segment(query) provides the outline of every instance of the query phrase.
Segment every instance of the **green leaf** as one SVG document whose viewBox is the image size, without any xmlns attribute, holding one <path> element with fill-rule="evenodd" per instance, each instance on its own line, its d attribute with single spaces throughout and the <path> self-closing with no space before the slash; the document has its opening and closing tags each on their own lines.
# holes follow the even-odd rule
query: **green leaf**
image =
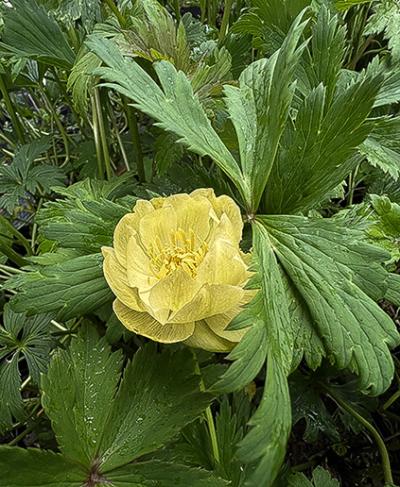
<svg viewBox="0 0 400 487">
<path fill-rule="evenodd" d="M 188 70 L 190 61 L 190 50 L 186 35 L 186 31 L 182 21 L 177 25 L 168 10 L 155 0 L 142 0 L 137 17 L 131 18 L 132 25 L 130 30 L 124 33 L 127 41 L 129 51 L 135 55 L 151 61 L 162 60 L 170 61 L 179 69 L 186 72 Z"/>
<path fill-rule="evenodd" d="M 84 254 L 98 253 L 103 245 L 112 245 L 113 232 L 119 220 L 128 212 L 130 208 L 103 198 L 95 200 L 88 200 L 72 197 L 65 200 L 59 200 L 46 204 L 44 208 L 40 210 L 37 216 L 41 234 L 47 239 L 55 241 L 60 248 L 74 249 Z"/>
<path fill-rule="evenodd" d="M 325 347 L 327 357 L 340 368 L 348 367 L 360 377 L 360 389 L 375 396 L 381 393 L 390 385 L 394 370 L 393 363 L 389 348 L 398 345 L 400 337 L 392 320 L 373 300 L 384 296 L 388 286 L 387 281 L 389 275 L 380 264 L 390 256 L 377 248 L 365 243 L 360 232 L 343 227 L 330 220 L 322 219 L 311 219 L 295 216 L 258 217 L 267 228 L 277 256 L 285 271 L 308 307 L 310 315 L 314 321 L 315 331 L 320 337 Z"/>
<path fill-rule="evenodd" d="M 122 380 L 120 375 L 121 357 L 120 352 L 112 353 L 105 337 L 99 339 L 97 332 L 85 326 L 67 351 L 58 351 L 51 362 L 47 376 L 43 377 L 43 405 L 51 421 L 62 452 L 68 458 L 104 474 L 117 468 L 128 464 L 137 458 L 154 451 L 172 439 L 184 426 L 198 417 L 209 404 L 212 395 L 200 392 L 200 377 L 196 375 L 193 357 L 189 350 L 157 353 L 156 347 L 150 344 L 135 353 L 133 361 L 125 368 Z"/>
<path fill-rule="evenodd" d="M 0 198 L 0 207 L 5 208 L 10 214 L 19 203 L 21 198 L 27 198 L 29 194 L 34 195 L 40 191 L 46 193 L 50 193 L 50 187 L 57 184 L 63 184 L 64 175 L 61 169 L 55 166 L 44 164 L 34 166 L 34 160 L 50 148 L 51 141 L 49 137 L 44 137 L 35 140 L 18 148 L 16 152 L 12 163 L 8 165 L 4 164 L 0 166 L 0 192 L 2 195 Z"/>
<path fill-rule="evenodd" d="M 320 396 L 320 392 L 316 383 L 311 379 L 298 372 L 296 372 L 290 376 L 289 384 L 292 401 L 293 426 L 295 426 L 300 420 L 304 420 L 306 427 L 303 434 L 304 441 L 311 443 L 317 442 L 321 433 L 327 436 L 331 441 L 340 442 L 340 436 L 332 416 L 325 405 Z"/>
<path fill-rule="evenodd" d="M 28 318 L 23 314 L 17 314 L 13 312 L 8 304 L 4 306 L 3 317 L 3 325 L 0 325 L 0 389 L 4 398 L 0 403 L 0 431 L 6 430 L 12 423 L 13 416 L 20 419 L 25 415 L 20 391 L 21 381 L 19 363 L 24 359 L 33 383 L 39 384 L 39 374 L 46 371 L 52 340 L 48 332 L 50 317 L 45 315 L 39 315 Z"/>
<path fill-rule="evenodd" d="M 243 175 L 250 189 L 252 199 L 250 210 L 256 212 L 274 162 L 280 140 L 288 115 L 290 106 L 294 91 L 293 72 L 304 46 L 297 47 L 301 36 L 307 22 L 301 23 L 302 15 L 300 15 L 293 24 L 281 48 L 272 56 L 268 59 L 262 59 L 253 63 L 243 71 L 239 79 L 239 88 L 227 85 L 224 87 L 226 105 L 236 131 L 239 144 L 240 158 Z"/>
<path fill-rule="evenodd" d="M 112 353 L 110 347 L 104 338 L 99 339 L 98 333 L 88 326 L 83 326 L 78 338 L 73 340 L 68 350 L 58 350 L 51 362 L 48 373 L 42 380 L 42 403 L 50 419 L 61 450 L 66 457 L 89 468 L 96 456 L 103 433 L 103 428 L 109 414 L 109 408 L 113 401 L 120 376 L 122 357 L 120 352 Z"/>
<path fill-rule="evenodd" d="M 57 317 L 62 321 L 81 316 L 96 310 L 102 305 L 112 300 L 112 294 L 104 278 L 102 267 L 103 259 L 101 253 L 72 258 L 52 265 L 42 266 L 37 266 L 30 271 L 18 275 L 6 283 L 9 288 L 16 288 L 20 291 L 12 300 L 12 307 L 18 312 L 27 312 L 31 314 L 43 312 L 57 312 Z"/>
<path fill-rule="evenodd" d="M 27 449 L 15 447 L 0 446 L 0 467 L 2 478 L 5 487 L 81 487 L 84 480 L 84 473 L 81 467 L 65 459 L 63 456 L 50 451 L 35 449 Z"/>
<path fill-rule="evenodd" d="M 175 134 L 179 137 L 179 141 L 188 146 L 190 150 L 202 156 L 209 155 L 232 180 L 240 191 L 245 201 L 249 201 L 249 192 L 244 181 L 238 164 L 215 131 L 212 127 L 198 98 L 193 92 L 190 82 L 183 72 L 177 72 L 171 63 L 164 61 L 155 64 L 155 69 L 161 84 L 161 89 L 154 81 L 138 64 L 131 60 L 123 57 L 117 47 L 112 41 L 92 36 L 87 42 L 88 47 L 99 56 L 108 67 L 98 69 L 94 73 L 109 81 L 104 85 L 115 89 L 134 101 L 135 107 L 153 117 L 162 128 Z"/>
<path fill-rule="evenodd" d="M 370 131 L 371 125 L 365 121 L 370 112 L 381 81 L 380 77 L 367 77 L 352 84 L 338 93 L 330 106 L 326 109 L 326 89 L 322 84 L 311 91 L 299 108 L 292 125 L 288 125 L 281 141 L 281 149 L 271 174 L 266 195 L 266 208 L 268 212 L 281 214 L 303 212 L 313 208 L 326 198 L 345 178 L 360 161 L 355 155 L 357 146 L 362 143 Z"/>
<path fill-rule="evenodd" d="M 377 245 L 381 246 L 391 254 L 393 263 L 400 260 L 400 205 L 393 203 L 385 196 L 370 195 L 374 212 L 371 218 L 376 221 L 368 227 L 367 233 L 372 242 Z"/>
<path fill-rule="evenodd" d="M 112 485 L 116 487 L 150 487 L 157 485 L 164 487 L 223 487 L 229 485 L 227 481 L 215 477 L 211 472 L 198 468 L 190 468 L 186 466 L 164 462 L 152 461 L 129 464 L 112 471 L 105 475 L 107 481 L 112 482 Z"/>
<path fill-rule="evenodd" d="M 346 29 L 341 23 L 341 19 L 336 15 L 332 15 L 326 6 L 322 5 L 318 12 L 316 21 L 312 29 L 312 33 L 310 45 L 306 47 L 300 64 L 296 70 L 296 78 L 298 78 L 298 89 L 304 96 L 322 83 L 326 90 L 326 107 L 330 106 L 335 92 L 345 55 L 346 43 Z"/>
<path fill-rule="evenodd" d="M 369 135 L 360 147 L 361 154 L 365 156 L 371 165 L 380 169 L 385 173 L 388 173 L 393 179 L 397 180 L 400 173 L 400 143 L 397 136 L 400 130 L 400 117 L 392 117 L 394 118 L 385 117 L 375 121 L 372 129 Z"/>
<path fill-rule="evenodd" d="M 329 472 L 321 467 L 317 467 L 312 474 L 312 479 L 310 482 L 305 475 L 301 473 L 296 473 L 292 475 L 289 479 L 289 487 L 340 487 L 338 480 L 332 478 Z"/>
<path fill-rule="evenodd" d="M 237 359 L 214 387 L 225 391 L 246 384 L 258 373 L 265 359 L 267 360 L 266 377 L 262 399 L 259 407 L 249 422 L 251 430 L 239 444 L 238 453 L 240 459 L 247 463 L 255 463 L 256 467 L 251 475 L 251 485 L 272 485 L 279 471 L 286 452 L 286 446 L 291 428 L 291 407 L 287 377 L 291 368 L 293 357 L 294 335 L 289 314 L 289 302 L 281 272 L 274 254 L 272 244 L 265 228 L 262 224 L 256 223 L 253 228 L 253 242 L 255 257 L 259 271 L 258 280 L 260 291 L 249 305 L 237 319 L 241 326 L 246 326 L 252 318 L 252 327 L 228 358 Z M 238 326 L 238 322 L 232 326 Z"/>
<path fill-rule="evenodd" d="M 65 68 L 70 68 L 73 64 L 75 56 L 64 35 L 56 21 L 50 17 L 44 8 L 37 4 L 36 0 L 12 0 L 13 8 L 9 8 L 5 9 L 4 22 L 4 31 L 0 45 L 9 52 L 17 56 L 30 58 Z"/>
<path fill-rule="evenodd" d="M 14 417 L 19 420 L 24 418 L 24 410 L 21 395 L 19 390 L 21 381 L 18 365 L 19 354 L 15 353 L 7 362 L 2 360 L 0 371 L 0 389 L 2 393 L 2 400 L 0 404 L 0 431 L 4 432 L 12 426 Z"/>
<path fill-rule="evenodd" d="M 98 456 L 102 464 L 101 472 L 107 472 L 147 453 L 153 452 L 172 438 L 187 424 L 195 419 L 210 404 L 211 395 L 199 391 L 200 378 L 195 372 L 194 358 L 188 349 L 172 353 L 168 351 L 158 354 L 154 345 L 148 345 L 136 353 L 132 362 L 125 370 L 123 379 L 105 425 Z"/>
<path fill-rule="evenodd" d="M 399 307 L 400 307 L 400 275 L 398 274 L 389 274 L 388 284 L 388 288 L 385 295 L 385 298 L 392 303 Z"/>
<path fill-rule="evenodd" d="M 87 116 L 88 110 L 88 100 L 91 90 L 95 83 L 95 81 L 91 74 L 93 70 L 101 65 L 101 62 L 95 54 L 91 52 L 87 52 L 82 55 L 78 56 L 68 78 L 67 89 L 71 92 L 74 105 L 81 115 Z"/>
<path fill-rule="evenodd" d="M 388 40 L 388 46 L 391 51 L 393 59 L 397 62 L 400 58 L 400 35 L 398 27 L 400 22 L 400 6 L 397 0 L 384 0 L 374 3 L 373 7 L 374 13 L 369 18 L 364 31 L 365 36 L 383 33 L 384 38 Z"/>
</svg>

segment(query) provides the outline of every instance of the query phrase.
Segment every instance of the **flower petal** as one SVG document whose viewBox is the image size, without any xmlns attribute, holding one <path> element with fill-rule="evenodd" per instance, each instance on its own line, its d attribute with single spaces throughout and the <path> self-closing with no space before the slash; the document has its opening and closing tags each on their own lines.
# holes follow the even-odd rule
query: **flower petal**
<svg viewBox="0 0 400 487">
<path fill-rule="evenodd" d="M 247 270 L 247 266 L 243 260 L 238 248 L 229 241 L 220 237 L 214 243 L 212 247 L 207 253 L 203 261 L 198 268 L 198 278 L 203 282 L 217 284 L 226 284 L 234 286 L 242 285 L 247 280 L 250 275 Z"/>
<path fill-rule="evenodd" d="M 114 249 L 109 247 L 102 247 L 102 253 L 104 257 L 103 268 L 104 275 L 107 282 L 112 291 L 119 300 L 128 307 L 138 311 L 144 311 L 143 304 L 139 298 L 137 289 L 131 288 L 128 283 L 126 270 L 122 267 L 117 258 Z"/>
<path fill-rule="evenodd" d="M 177 324 L 173 325 L 168 324 L 162 325 L 147 313 L 140 313 L 129 308 L 117 299 L 113 304 L 113 308 L 115 313 L 118 318 L 126 328 L 138 334 L 146 337 L 158 342 L 165 343 L 173 343 L 180 342 L 188 338 L 193 334 L 195 326 L 194 323 Z"/>
<path fill-rule="evenodd" d="M 140 219 L 146 214 L 154 211 L 153 205 L 149 201 L 143 200 L 138 200 L 134 208 L 134 211 L 125 215 L 118 223 L 114 232 L 113 245 L 116 252 L 116 255 L 121 265 L 126 267 L 127 251 L 127 246 L 130 238 L 137 233 Z"/>
<path fill-rule="evenodd" d="M 188 234 L 192 230 L 196 238 L 197 245 L 201 245 L 207 238 L 210 232 L 210 211 L 212 211 L 212 207 L 209 201 L 205 199 L 197 200 L 188 197 L 184 202 L 179 199 L 175 200 L 173 198 L 175 197 L 170 197 L 172 207 L 173 205 L 177 218 L 177 223 L 178 227 Z M 182 195 L 174 195 L 177 196 L 184 196 Z"/>
<path fill-rule="evenodd" d="M 241 306 L 235 306 L 226 312 L 209 317 L 205 319 L 207 323 L 211 330 L 219 336 L 233 342 L 239 342 L 247 331 L 247 328 L 238 330 L 225 330 L 231 321 L 238 315 L 241 310 Z"/>
<path fill-rule="evenodd" d="M 224 213 L 230 222 L 233 236 L 235 242 L 239 243 L 242 237 L 243 221 L 241 216 L 240 209 L 233 199 L 226 195 L 223 195 L 216 197 L 213 189 L 205 189 L 203 188 L 193 191 L 190 195 L 193 199 L 206 198 L 210 201 L 217 217 L 221 219 Z"/>
<path fill-rule="evenodd" d="M 219 285 L 207 285 L 201 288 L 191 301 L 170 315 L 168 321 L 172 323 L 179 323 L 187 321 L 195 321 L 207 318 L 207 317 L 226 312 L 241 302 L 244 292 L 242 288 L 237 286 Z"/>
<path fill-rule="evenodd" d="M 128 282 L 131 287 L 136 287 L 141 291 L 146 291 L 154 285 L 158 280 L 154 274 L 151 265 L 150 257 L 143 251 L 142 247 L 138 244 L 136 234 L 129 239 L 127 250 L 127 278 Z"/>
<path fill-rule="evenodd" d="M 190 337 L 184 341 L 185 344 L 191 347 L 199 348 L 213 352 L 229 352 L 236 344 L 216 335 L 209 327 L 205 321 L 197 321 L 195 325 L 194 333 Z"/>
<path fill-rule="evenodd" d="M 191 277 L 188 273 L 181 269 L 178 269 L 155 284 L 152 288 L 148 296 L 148 303 L 154 313 L 151 313 L 162 322 L 169 321 L 169 317 L 171 313 L 175 313 L 192 300 L 197 293 L 200 287 L 200 283 L 195 279 Z"/>
<path fill-rule="evenodd" d="M 162 246 L 171 246 L 171 237 L 177 229 L 177 217 L 175 211 L 172 207 L 162 207 L 149 214 L 145 215 L 139 222 L 139 232 L 140 240 L 144 248 L 149 249 L 153 246 L 156 246 L 158 238 Z"/>
</svg>

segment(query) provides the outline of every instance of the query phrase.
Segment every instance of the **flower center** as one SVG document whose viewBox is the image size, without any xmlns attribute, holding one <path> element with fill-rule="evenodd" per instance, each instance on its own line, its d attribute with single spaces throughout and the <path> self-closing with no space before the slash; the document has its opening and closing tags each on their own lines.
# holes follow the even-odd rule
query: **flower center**
<svg viewBox="0 0 400 487">
<path fill-rule="evenodd" d="M 195 235 L 193 231 L 185 232 L 182 229 L 172 232 L 170 239 L 172 245 L 165 247 L 157 236 L 155 244 L 152 244 L 150 249 L 151 265 L 155 276 L 160 279 L 168 275 L 179 268 L 183 270 L 193 277 L 197 275 L 197 268 L 203 260 L 208 250 L 207 244 L 204 241 L 197 249 L 195 245 Z"/>
</svg>

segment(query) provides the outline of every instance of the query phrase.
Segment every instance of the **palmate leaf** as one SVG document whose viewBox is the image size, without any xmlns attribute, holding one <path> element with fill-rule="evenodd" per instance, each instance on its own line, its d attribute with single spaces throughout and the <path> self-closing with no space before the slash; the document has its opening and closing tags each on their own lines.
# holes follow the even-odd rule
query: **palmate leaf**
<svg viewBox="0 0 400 487">
<path fill-rule="evenodd" d="M 294 23 L 280 49 L 268 59 L 263 59 L 253 63 L 246 69 L 242 73 L 239 80 L 239 88 L 227 85 L 224 90 L 227 108 L 237 133 L 242 171 L 250 189 L 251 199 L 250 211 L 256 211 L 273 165 L 282 133 L 285 125 L 294 92 L 293 72 L 304 46 L 297 47 L 301 35 L 307 22 L 301 23 L 301 15 Z"/>
<path fill-rule="evenodd" d="M 11 302 L 13 309 L 18 312 L 27 312 L 31 314 L 43 312 L 55 312 L 59 320 L 66 320 L 92 312 L 107 302 L 111 301 L 113 296 L 104 278 L 102 267 L 103 259 L 100 253 L 75 257 L 56 263 L 48 265 L 31 267 L 30 271 L 19 275 L 7 282 L 7 287 L 20 290 Z"/>
<path fill-rule="evenodd" d="M 323 219 L 310 219 L 294 216 L 258 217 L 267 229 L 280 263 L 306 304 L 314 323 L 314 329 L 324 344 L 326 355 L 338 368 L 348 367 L 360 377 L 360 388 L 365 392 L 375 395 L 381 394 L 390 385 L 393 374 L 393 362 L 388 348 L 398 345 L 400 337 L 392 320 L 374 301 L 383 297 L 389 288 L 388 279 L 389 275 L 380 264 L 391 257 L 376 247 L 363 242 L 363 237 L 360 232 L 346 229 L 332 221 Z"/>
<path fill-rule="evenodd" d="M 289 481 L 288 487 L 340 487 L 339 481 L 331 477 L 330 473 L 326 470 L 321 467 L 317 467 L 313 472 L 311 481 L 307 479 L 305 475 L 301 473 L 296 473 L 290 476 Z"/>
<path fill-rule="evenodd" d="M 140 487 L 157 483 L 167 487 L 191 485 L 202 487 L 225 486 L 226 482 L 201 469 L 193 469 L 177 464 L 171 464 L 155 461 L 133 461 L 147 453 L 151 453 L 169 441 L 187 424 L 196 419 L 210 403 L 212 395 L 200 391 L 200 376 L 196 374 L 193 356 L 189 350 L 157 352 L 155 345 L 150 344 L 137 352 L 132 362 L 127 365 L 121 380 L 122 355 L 118 352 L 112 353 L 105 338 L 100 338 L 94 329 L 84 326 L 67 351 L 58 350 L 51 362 L 48 373 L 42 380 L 43 405 L 50 419 L 62 452 L 65 458 L 83 467 L 82 479 L 96 479 L 99 483 Z"/>
<path fill-rule="evenodd" d="M 0 404 L 0 431 L 6 430 L 12 423 L 13 417 L 20 419 L 24 416 L 24 409 L 20 390 L 21 382 L 19 364 L 23 359 L 26 364 L 33 383 L 39 384 L 39 374 L 46 370 L 49 358 L 49 352 L 51 348 L 52 339 L 48 331 L 50 320 L 50 316 L 44 314 L 29 318 L 24 314 L 17 314 L 13 312 L 8 304 L 3 309 L 3 323 L 0 327 L 0 388 L 3 398 Z"/>
<path fill-rule="evenodd" d="M 25 58 L 30 58 L 47 63 L 66 68 L 70 68 L 74 61 L 75 56 L 64 35 L 56 21 L 50 17 L 44 8 L 37 4 L 36 0 L 12 0 L 12 4 L 13 8 L 6 9 L 4 17 L 4 31 L 0 45 L 6 52 Z"/>
<path fill-rule="evenodd" d="M 99 56 L 108 67 L 95 70 L 95 74 L 109 81 L 104 85 L 113 88 L 134 100 L 136 107 L 155 118 L 159 126 L 178 135 L 183 143 L 191 150 L 201 155 L 209 155 L 231 179 L 238 189 L 249 211 L 256 210 L 267 180 L 276 152 L 281 134 L 287 117 L 293 91 L 293 70 L 302 48 L 296 48 L 305 25 L 301 14 L 294 23 L 281 49 L 268 60 L 254 63 L 242 73 L 239 89 L 225 87 L 227 107 L 236 129 L 240 146 L 241 168 L 212 127 L 198 99 L 193 93 L 190 82 L 183 72 L 179 72 L 167 61 L 156 63 L 155 67 L 162 89 L 152 79 L 139 65 L 122 56 L 112 41 L 93 37 L 87 42 L 88 47 Z"/>
<path fill-rule="evenodd" d="M 327 357 L 337 368 L 347 368 L 359 376 L 359 387 L 363 392 L 378 395 L 389 387 L 394 373 L 393 361 L 389 349 L 400 343 L 400 336 L 392 320 L 374 301 L 387 297 L 395 301 L 400 295 L 400 280 L 395 279 L 399 276 L 388 273 L 381 264 L 391 257 L 384 251 L 367 243 L 362 231 L 345 227 L 332 220 L 318 218 L 314 219 L 297 216 L 258 216 L 254 224 L 253 237 L 254 252 L 259 273 L 249 286 L 261 288 L 259 293 L 230 326 L 236 328 L 251 325 L 250 330 L 229 357 L 235 361 L 214 387 L 225 392 L 242 387 L 257 375 L 266 359 L 267 374 L 263 397 L 259 408 L 249 423 L 253 427 L 239 446 L 238 453 L 243 462 L 254 462 L 256 466 L 249 485 L 271 485 L 285 454 L 285 447 L 291 426 L 291 409 L 287 378 L 291 370 L 297 366 L 303 355 L 312 369 L 318 367 L 323 357 Z"/>
<path fill-rule="evenodd" d="M 364 31 L 365 36 L 382 33 L 388 41 L 388 46 L 395 61 L 400 60 L 400 35 L 398 27 L 400 20 L 400 6 L 398 0 L 382 0 L 378 2 L 374 2 L 374 13 L 369 18 Z"/>
<path fill-rule="evenodd" d="M 22 146 L 17 149 L 12 163 L 8 165 L 4 164 L 0 166 L 0 206 L 11 212 L 20 202 L 20 198 L 26 198 L 28 194 L 35 195 L 40 192 L 49 193 L 51 186 L 63 184 L 64 174 L 60 168 L 46 164 L 34 165 L 34 160 L 50 148 L 51 141 L 49 137 L 42 137 Z"/>
<path fill-rule="evenodd" d="M 15 310 L 29 313 L 54 312 L 60 320 L 66 320 L 93 312 L 102 305 L 112 300 L 112 294 L 103 276 L 102 265 L 103 259 L 100 253 L 101 245 L 111 245 L 115 226 L 122 216 L 128 212 L 133 204 L 134 197 L 120 203 L 111 201 L 110 198 L 124 195 L 126 191 L 132 191 L 132 185 L 127 178 L 121 177 L 115 181 L 101 182 L 87 180 L 79 182 L 67 188 L 54 188 L 67 198 L 47 203 L 38 215 L 39 231 L 46 238 L 52 240 L 53 251 L 29 259 L 31 264 L 24 269 L 26 271 L 7 281 L 7 287 L 20 290 L 12 300 L 12 305 Z"/>
<path fill-rule="evenodd" d="M 157 125 L 168 131 L 175 133 L 181 142 L 188 146 L 190 150 L 203 156 L 208 154 L 235 183 L 245 200 L 249 198 L 249 192 L 245 184 L 238 164 L 215 131 L 212 127 L 198 98 L 194 95 L 190 82 L 183 72 L 177 72 L 171 63 L 164 61 L 155 64 L 155 68 L 161 84 L 162 90 L 145 70 L 132 60 L 124 58 L 115 44 L 109 40 L 92 36 L 87 42 L 88 47 L 109 67 L 95 69 L 96 74 L 109 81 L 104 85 L 113 88 L 135 101 L 134 106 L 157 120 Z"/>
<path fill-rule="evenodd" d="M 372 166 L 380 168 L 384 173 L 388 173 L 391 177 L 397 180 L 400 173 L 400 143 L 397 136 L 400 130 L 400 117 L 384 117 L 374 121 L 373 127 L 369 135 L 361 145 L 359 149 L 362 155 L 364 155 Z"/>
<path fill-rule="evenodd" d="M 268 272 L 261 272 L 259 278 L 260 292 L 244 312 L 245 316 L 253 314 L 255 323 L 229 357 L 237 360 L 214 387 L 225 391 L 238 388 L 251 381 L 259 371 L 266 359 L 267 365 L 265 386 L 261 404 L 249 423 L 252 427 L 248 435 L 239 443 L 238 456 L 247 463 L 258 463 L 249 481 L 249 485 L 272 485 L 285 456 L 287 442 L 291 427 L 291 408 L 287 378 L 292 364 L 294 340 L 294 333 L 290 326 L 289 304 L 280 270 L 267 233 L 263 225 L 256 223 L 253 229 L 253 244 L 257 262 L 260 269 L 268 269 Z M 234 374 L 240 380 L 231 380 Z M 257 356 L 256 360 L 252 359 L 253 354 Z M 250 367 L 248 362 L 255 364 Z M 245 318 L 241 324 L 245 324 Z"/>
<path fill-rule="evenodd" d="M 265 200 L 265 206 L 269 213 L 293 213 L 313 208 L 338 186 L 359 161 L 355 156 L 357 146 L 364 141 L 371 129 L 371 125 L 365 121 L 370 112 L 381 81 L 380 77 L 366 77 L 349 86 L 336 96 L 330 107 L 326 109 L 326 89 L 322 84 L 312 90 L 302 103 L 292 126 L 288 125 L 282 138 L 280 151 L 268 182 L 268 189 Z"/>
<path fill-rule="evenodd" d="M 0 466 L 2 474 L 2 481 L 6 487 L 81 487 L 86 476 L 81 466 L 70 461 L 61 455 L 50 451 L 35 449 L 28 449 L 4 446 L 0 446 Z"/>
</svg>

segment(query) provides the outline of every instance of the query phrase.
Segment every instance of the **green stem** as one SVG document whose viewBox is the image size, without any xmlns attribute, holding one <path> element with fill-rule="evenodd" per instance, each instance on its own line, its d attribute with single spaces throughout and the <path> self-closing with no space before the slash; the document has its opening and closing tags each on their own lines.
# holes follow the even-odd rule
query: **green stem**
<svg viewBox="0 0 400 487">
<path fill-rule="evenodd" d="M 400 389 L 392 395 L 384 404 L 383 406 L 383 410 L 385 410 L 387 409 L 395 402 L 400 398 Z"/>
<path fill-rule="evenodd" d="M 126 23 L 125 19 L 122 14 L 117 7 L 113 0 L 104 0 L 107 5 L 117 18 L 120 25 L 123 29 L 126 25 Z"/>
<path fill-rule="evenodd" d="M 100 140 L 102 149 L 107 179 L 112 179 L 112 171 L 109 151 L 106 134 L 102 109 L 100 101 L 100 97 L 98 88 L 94 88 L 94 101 L 97 118 L 99 131 Z"/>
<path fill-rule="evenodd" d="M 58 115 L 46 93 L 42 86 L 40 90 L 45 101 L 45 103 L 59 131 L 64 144 L 65 151 L 66 155 L 63 165 L 67 164 L 70 159 L 70 154 L 68 137 L 65 130 L 63 125 Z"/>
<path fill-rule="evenodd" d="M 180 12 L 180 5 L 179 0 L 174 0 L 173 3 L 175 14 L 176 19 L 179 23 L 181 17 Z"/>
<path fill-rule="evenodd" d="M 91 96 L 92 114 L 92 119 L 94 139 L 96 152 L 98 177 L 102 179 L 104 178 L 103 166 L 102 161 L 102 153 L 100 139 L 99 125 L 98 122 L 97 113 L 94 95 Z"/>
<path fill-rule="evenodd" d="M 8 220 L 7 218 L 0 214 L 0 222 L 6 229 L 12 236 L 16 238 L 16 239 L 25 249 L 28 255 L 32 255 L 32 252 L 29 240 L 24 237 Z M 7 236 L 9 235 L 5 235 L 3 236 Z"/>
<path fill-rule="evenodd" d="M 4 254 L 7 258 L 19 266 L 22 267 L 28 264 L 28 262 L 10 247 L 9 247 L 1 242 L 0 243 L 0 252 Z"/>
<path fill-rule="evenodd" d="M 19 141 L 21 144 L 25 144 L 25 138 L 24 133 L 22 129 L 21 124 L 14 109 L 14 107 L 10 97 L 7 89 L 2 75 L 0 73 L 0 91 L 2 94 L 6 107 L 8 113 L 10 117 Z"/>
<path fill-rule="evenodd" d="M 383 470 L 385 483 L 389 484 L 393 484 L 393 477 L 391 469 L 390 460 L 389 455 L 384 442 L 377 429 L 368 421 L 347 403 L 339 397 L 333 396 L 332 391 L 329 390 L 329 394 L 331 397 L 339 406 L 341 408 L 347 412 L 363 425 L 370 433 L 376 442 L 381 456 Z"/>
<path fill-rule="evenodd" d="M 123 142 L 122 142 L 117 123 L 116 118 L 114 112 L 115 111 L 111 109 L 109 113 L 115 134 L 121 153 L 125 166 L 128 172 L 130 170 L 129 163 Z"/>
<path fill-rule="evenodd" d="M 233 3 L 233 0 L 225 0 L 224 10 L 219 35 L 219 43 L 222 44 L 225 38 L 228 28 L 231 11 Z"/>
<path fill-rule="evenodd" d="M 214 420 L 210 406 L 208 406 L 205 412 L 206 420 L 209 432 L 212 450 L 215 464 L 220 464 L 220 458 L 218 442 Z M 203 393 L 206 390 L 204 382 L 202 377 L 201 372 L 196 353 L 196 351 L 192 349 L 192 351 L 195 363 L 195 371 L 200 377 L 200 389 Z"/>
<path fill-rule="evenodd" d="M 142 149 L 139 134 L 138 127 L 138 123 L 135 111 L 132 107 L 128 105 L 127 99 L 123 96 L 123 100 L 124 108 L 126 113 L 128 125 L 130 131 L 133 144 L 135 151 L 137 171 L 138 177 L 140 182 L 145 182 L 146 179 L 144 166 Z"/>
</svg>

